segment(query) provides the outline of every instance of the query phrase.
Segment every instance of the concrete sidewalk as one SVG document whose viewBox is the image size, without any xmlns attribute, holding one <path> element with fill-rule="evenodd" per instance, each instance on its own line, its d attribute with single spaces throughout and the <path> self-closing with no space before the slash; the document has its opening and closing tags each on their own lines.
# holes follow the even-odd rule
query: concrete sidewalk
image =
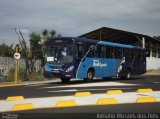
<svg viewBox="0 0 160 119">
<path fill-rule="evenodd" d="M 74 94 L 76 95 L 70 96 L 62 96 L 54 97 L 36 98 L 26 98 L 26 100 L 23 96 L 19 96 L 9 97 L 5 100 L 1 100 L 0 103 L 0 112 L 15 111 L 22 110 L 26 110 L 44 108 L 57 108 L 64 107 L 77 106 L 96 105 L 100 105 L 117 104 L 136 103 L 142 103 L 155 102 L 159 102 L 160 100 L 160 91 L 148 92 L 144 92 L 143 94 L 143 91 L 139 92 L 135 92 L 123 93 L 124 92 L 118 93 L 121 91 L 117 90 L 110 90 L 110 93 L 94 94 L 89 93 L 91 92 L 78 92 Z M 145 90 L 148 91 L 148 89 Z"/>
</svg>

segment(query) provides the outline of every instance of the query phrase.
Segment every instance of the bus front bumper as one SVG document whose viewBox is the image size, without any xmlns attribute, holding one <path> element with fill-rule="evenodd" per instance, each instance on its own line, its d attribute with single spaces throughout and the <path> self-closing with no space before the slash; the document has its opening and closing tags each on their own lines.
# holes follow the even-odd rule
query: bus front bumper
<svg viewBox="0 0 160 119">
<path fill-rule="evenodd" d="M 69 73 L 55 72 L 44 71 L 43 74 L 45 77 L 50 78 L 73 78 L 71 74 Z"/>
</svg>

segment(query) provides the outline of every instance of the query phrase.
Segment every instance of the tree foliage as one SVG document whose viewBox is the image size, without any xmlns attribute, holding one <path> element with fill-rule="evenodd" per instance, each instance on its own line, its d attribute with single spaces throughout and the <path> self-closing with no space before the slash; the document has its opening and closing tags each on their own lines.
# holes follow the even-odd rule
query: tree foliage
<svg viewBox="0 0 160 119">
<path fill-rule="evenodd" d="M 0 44 L 0 56 L 9 57 L 13 57 L 13 55 L 15 51 L 12 44 L 10 45 L 6 45 L 5 43 L 1 43 L 3 44 Z"/>
<path fill-rule="evenodd" d="M 42 50 L 41 38 L 40 34 L 33 32 L 30 34 L 30 57 L 35 60 L 40 59 L 42 59 L 43 55 L 42 51 L 41 48 Z"/>
</svg>

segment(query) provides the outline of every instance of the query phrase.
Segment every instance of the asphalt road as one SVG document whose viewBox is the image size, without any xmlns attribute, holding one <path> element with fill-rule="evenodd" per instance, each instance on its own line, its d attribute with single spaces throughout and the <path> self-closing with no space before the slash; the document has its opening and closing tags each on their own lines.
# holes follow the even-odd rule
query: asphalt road
<svg viewBox="0 0 160 119">
<path fill-rule="evenodd" d="M 158 76 L 141 76 L 135 77 L 130 80 L 123 80 L 115 78 L 113 79 L 107 80 L 105 81 L 101 79 L 97 79 L 92 82 L 88 83 L 82 81 L 76 80 L 70 82 L 69 84 L 65 84 L 61 83 L 61 81 L 49 83 L 39 84 L 34 84 L 22 86 L 8 87 L 1 87 L 0 90 L 0 100 L 5 99 L 9 96 L 23 96 L 26 98 L 46 97 L 63 96 L 69 95 L 73 95 L 76 93 L 74 92 L 85 91 L 89 91 L 94 94 L 95 93 L 104 93 L 108 90 L 115 89 L 120 89 L 125 92 L 135 92 L 137 89 L 142 88 L 151 88 L 155 91 L 160 91 L 160 75 Z"/>
<path fill-rule="evenodd" d="M 68 84 L 62 84 L 61 81 L 48 83 L 43 83 L 31 84 L 23 86 L 3 87 L 0 88 L 0 100 L 5 99 L 10 96 L 23 96 L 26 98 L 49 97 L 53 97 L 69 95 L 74 95 L 76 91 L 77 92 L 82 91 L 90 91 L 92 94 L 97 93 L 105 93 L 107 90 L 118 89 L 122 90 L 124 92 L 134 92 L 141 88 L 150 88 L 154 90 L 155 91 L 160 91 L 160 75 L 158 76 L 141 76 L 135 77 L 130 80 L 123 80 L 115 78 L 108 80 L 105 81 L 101 79 L 97 79 L 92 82 L 88 83 L 86 83 L 82 81 L 76 80 L 72 81 Z M 4 118 L 9 115 L 11 117 L 16 117 L 19 119 L 29 119 L 27 118 L 33 119 L 37 119 L 35 118 L 42 119 L 61 119 L 66 118 L 71 119 L 71 118 L 75 119 L 82 118 L 88 119 L 89 118 L 104 118 L 102 119 L 111 118 L 131 118 L 135 119 L 140 118 L 151 118 L 156 119 L 160 118 L 160 102 L 155 102 L 153 103 L 127 103 L 123 104 L 105 105 L 80 106 L 70 107 L 63 107 L 45 108 L 30 110 L 22 111 L 18 111 L 2 113 L 0 114 L 0 118 Z"/>
</svg>

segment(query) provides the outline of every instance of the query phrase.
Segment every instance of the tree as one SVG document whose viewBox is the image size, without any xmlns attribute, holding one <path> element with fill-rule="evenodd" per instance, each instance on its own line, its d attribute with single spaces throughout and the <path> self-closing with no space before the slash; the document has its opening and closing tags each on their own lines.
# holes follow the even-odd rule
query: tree
<svg viewBox="0 0 160 119">
<path fill-rule="evenodd" d="M 34 65 L 36 60 L 39 59 L 43 62 L 43 53 L 41 49 L 42 49 L 42 44 L 40 43 L 41 39 L 41 38 L 40 34 L 33 32 L 30 34 L 30 57 L 33 67 Z M 35 71 L 35 68 L 30 70 L 33 72 Z"/>
<path fill-rule="evenodd" d="M 47 38 L 48 40 L 49 35 L 49 31 L 46 29 L 45 28 L 42 32 L 43 38 L 43 43 L 46 42 Z"/>
<path fill-rule="evenodd" d="M 6 43 L 2 43 L 1 45 L 0 43 L 0 56 L 9 57 L 13 57 L 14 51 L 15 53 L 12 43 L 10 46 L 5 44 Z"/>
<path fill-rule="evenodd" d="M 31 70 L 30 72 L 30 67 L 33 67 L 33 65 L 29 65 L 29 60 L 27 46 L 24 38 L 20 30 L 18 32 L 17 29 L 16 28 L 14 29 L 18 37 L 19 42 L 21 50 L 22 53 L 20 54 L 23 54 L 25 62 L 25 73 L 24 78 L 25 80 L 29 80 L 28 75 L 29 77 Z"/>
<path fill-rule="evenodd" d="M 43 58 L 42 57 L 42 53 L 41 48 L 42 48 L 42 44 L 40 44 L 41 38 L 40 34 L 33 32 L 30 34 L 30 46 L 31 54 L 30 52 L 32 59 L 36 60 L 39 59 Z"/>
<path fill-rule="evenodd" d="M 55 30 L 51 30 L 50 33 L 50 37 L 52 38 L 56 36 L 56 31 Z"/>
</svg>

